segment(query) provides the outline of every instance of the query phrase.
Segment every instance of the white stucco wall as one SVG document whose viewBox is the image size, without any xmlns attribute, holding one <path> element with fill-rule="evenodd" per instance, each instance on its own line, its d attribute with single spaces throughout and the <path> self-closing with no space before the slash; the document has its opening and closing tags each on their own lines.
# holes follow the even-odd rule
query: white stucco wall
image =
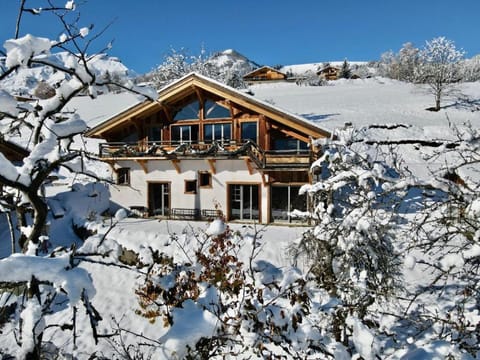
<svg viewBox="0 0 480 360">
<path fill-rule="evenodd" d="M 268 207 L 269 187 L 263 186 L 261 174 L 255 170 L 251 176 L 244 160 L 218 159 L 214 162 L 215 172 L 212 176 L 212 188 L 197 187 L 197 194 L 185 194 L 185 180 L 199 180 L 198 171 L 212 171 L 206 159 L 194 159 L 192 160 L 182 160 L 177 164 L 180 168 L 179 174 L 170 160 L 150 160 L 146 162 L 147 172 L 135 161 L 127 160 L 119 162 L 119 167 L 127 167 L 131 169 L 130 186 L 118 185 L 112 185 L 110 190 L 112 201 L 124 207 L 139 206 L 148 207 L 148 182 L 169 182 L 171 191 L 170 198 L 171 208 L 206 209 L 215 209 L 216 203 L 225 214 L 228 210 L 227 187 L 228 183 L 249 184 L 257 184 L 261 190 L 261 222 L 266 223 L 268 219 Z"/>
</svg>

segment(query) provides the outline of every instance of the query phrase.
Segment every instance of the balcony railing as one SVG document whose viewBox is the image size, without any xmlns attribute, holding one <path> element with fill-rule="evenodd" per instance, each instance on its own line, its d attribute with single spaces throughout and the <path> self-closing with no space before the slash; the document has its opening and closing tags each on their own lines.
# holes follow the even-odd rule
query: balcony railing
<svg viewBox="0 0 480 360">
<path fill-rule="evenodd" d="M 260 168 L 264 168 L 268 165 L 291 164 L 308 164 L 312 159 L 310 150 L 283 150 L 265 151 L 253 141 L 249 140 L 243 142 L 229 141 L 219 142 L 215 141 L 206 143 L 204 142 L 185 142 L 181 143 L 177 142 L 133 142 L 129 143 L 121 142 L 108 142 L 99 144 L 99 157 L 104 158 L 139 158 L 150 157 L 171 159 L 182 158 L 211 157 L 228 157 L 232 158 L 242 156 L 247 156 Z"/>
</svg>

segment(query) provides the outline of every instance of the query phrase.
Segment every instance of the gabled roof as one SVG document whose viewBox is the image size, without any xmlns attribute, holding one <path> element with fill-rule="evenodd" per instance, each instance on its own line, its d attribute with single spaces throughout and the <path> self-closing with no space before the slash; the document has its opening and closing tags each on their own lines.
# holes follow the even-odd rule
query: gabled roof
<svg viewBox="0 0 480 360">
<path fill-rule="evenodd" d="M 317 71 L 317 74 L 320 74 L 331 69 L 333 69 L 337 71 L 340 71 L 340 68 L 337 66 L 331 65 L 327 65 L 329 66 L 326 66 Z"/>
<path fill-rule="evenodd" d="M 256 69 L 244 75 L 243 78 L 253 77 L 257 74 L 264 73 L 262 72 L 268 71 L 272 71 L 282 75 L 286 76 L 286 74 L 274 68 L 267 66 L 263 66 L 261 67 Z"/>
<path fill-rule="evenodd" d="M 87 132 L 87 136 L 94 136 L 101 137 L 103 133 L 113 128 L 135 116 L 151 114 L 160 110 L 184 98 L 196 93 L 198 89 L 202 89 L 241 106 L 268 117 L 286 126 L 292 127 L 298 129 L 300 126 L 305 132 L 313 137 L 330 137 L 330 132 L 310 122 L 304 118 L 279 108 L 259 99 L 240 91 L 219 82 L 195 73 L 190 73 L 158 91 L 158 101 L 146 101 L 132 106 L 126 110 L 114 116 L 107 119 L 91 129 Z"/>
</svg>

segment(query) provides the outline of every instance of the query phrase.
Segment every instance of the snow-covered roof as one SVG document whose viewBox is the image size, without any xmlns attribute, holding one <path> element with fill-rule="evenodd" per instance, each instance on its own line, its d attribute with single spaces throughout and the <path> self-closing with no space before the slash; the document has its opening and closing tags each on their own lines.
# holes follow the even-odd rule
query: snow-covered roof
<svg viewBox="0 0 480 360">
<path fill-rule="evenodd" d="M 261 67 L 256 69 L 248 73 L 243 76 L 244 78 L 249 77 L 255 74 L 259 73 L 263 71 L 272 71 L 281 74 L 285 75 L 285 73 L 280 70 L 274 68 L 269 66 L 263 66 Z"/>
<path fill-rule="evenodd" d="M 308 121 L 320 128 L 332 132 L 348 123 L 358 128 L 367 127 L 365 136 L 372 140 L 402 139 L 433 140 L 451 140 L 455 137 L 449 129 L 449 123 L 460 125 L 470 121 L 475 127 L 480 128 L 480 106 L 474 100 L 480 98 L 480 82 L 460 84 L 458 98 L 444 99 L 444 108 L 438 112 L 425 111 L 433 102 L 433 97 L 421 88 L 411 84 L 384 78 L 379 78 L 348 80 L 338 80 L 326 86 L 299 86 L 293 83 L 276 83 L 256 84 L 250 87 L 254 95 L 250 95 L 198 74 L 189 74 L 159 90 L 159 94 L 165 94 L 192 76 L 238 96 L 273 110 L 282 112 L 303 122 Z M 130 93 L 109 93 L 92 100 L 88 97 L 76 97 L 68 105 L 68 109 L 76 109 L 91 129 L 92 128 L 125 111 L 144 102 L 144 97 Z"/>
<path fill-rule="evenodd" d="M 313 129 L 325 136 L 330 136 L 330 132 L 317 123 L 309 121 L 307 118 L 271 104 L 268 99 L 262 99 L 258 97 L 249 95 L 243 91 L 235 89 L 220 82 L 196 73 L 191 73 L 167 85 L 158 91 L 159 97 L 158 101 L 161 103 L 166 101 L 173 94 L 182 91 L 184 86 L 201 85 L 207 86 L 213 89 L 227 94 L 233 98 L 237 98 L 259 107 L 273 115 L 293 122 L 298 125 Z M 97 129 L 106 126 L 111 122 L 116 121 L 116 118 L 133 108 L 137 108 L 142 101 L 132 102 L 129 108 L 125 108 L 121 111 L 116 112 L 112 111 L 110 116 L 102 116 L 103 121 L 100 121 L 91 129 L 90 134 L 95 133 Z M 156 106 L 159 104 L 152 102 L 145 102 L 145 106 Z M 102 103 L 102 109 L 108 109 Z"/>
<path fill-rule="evenodd" d="M 78 96 L 74 98 L 67 104 L 66 109 L 68 111 L 76 111 L 87 124 L 88 128 L 93 128 L 114 116 L 118 115 L 134 106 L 139 104 L 145 101 L 145 97 L 140 95 L 129 92 L 123 92 L 119 93 L 109 93 L 100 95 L 93 99 L 88 96 Z"/>
</svg>

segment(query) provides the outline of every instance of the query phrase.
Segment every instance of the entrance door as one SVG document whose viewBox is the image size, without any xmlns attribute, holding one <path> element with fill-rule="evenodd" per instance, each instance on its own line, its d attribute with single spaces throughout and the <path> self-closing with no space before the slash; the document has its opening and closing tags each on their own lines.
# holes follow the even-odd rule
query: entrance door
<svg viewBox="0 0 480 360">
<path fill-rule="evenodd" d="M 259 185 L 243 185 L 229 184 L 229 220 L 259 220 Z"/>
<path fill-rule="evenodd" d="M 149 211 L 150 215 L 157 216 L 168 216 L 170 207 L 170 183 L 148 183 L 148 197 Z"/>
</svg>

